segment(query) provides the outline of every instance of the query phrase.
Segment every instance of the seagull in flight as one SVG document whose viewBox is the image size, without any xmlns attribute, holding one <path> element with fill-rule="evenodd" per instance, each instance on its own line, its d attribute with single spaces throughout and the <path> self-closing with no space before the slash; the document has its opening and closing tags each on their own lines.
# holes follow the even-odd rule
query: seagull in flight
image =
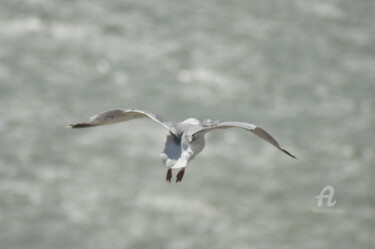
<svg viewBox="0 0 375 249">
<path fill-rule="evenodd" d="M 131 109 L 126 110 L 112 110 L 93 116 L 86 122 L 69 125 L 68 128 L 86 128 L 117 123 L 142 118 L 148 118 L 160 124 L 170 131 L 166 141 L 164 151 L 159 155 L 164 165 L 168 168 L 166 176 L 166 181 L 171 182 L 173 169 L 180 169 L 176 176 L 176 183 L 182 181 L 188 163 L 198 154 L 202 151 L 205 145 L 205 134 L 210 131 L 218 129 L 235 128 L 241 128 L 251 132 L 268 142 L 292 158 L 296 157 L 281 147 L 277 141 L 265 130 L 250 123 L 238 122 L 220 122 L 207 119 L 202 122 L 194 118 L 190 118 L 178 123 L 174 123 L 159 115 L 146 111 Z"/>
</svg>

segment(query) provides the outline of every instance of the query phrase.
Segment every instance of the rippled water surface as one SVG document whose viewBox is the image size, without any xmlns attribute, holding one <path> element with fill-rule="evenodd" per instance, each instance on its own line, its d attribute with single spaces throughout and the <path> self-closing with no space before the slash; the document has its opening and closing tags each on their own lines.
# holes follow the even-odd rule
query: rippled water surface
<svg viewBox="0 0 375 249">
<path fill-rule="evenodd" d="M 259 248 L 348 248 L 373 248 L 375 244 L 374 146 L 375 136 L 375 25 L 375 1 L 321 0 L 245 1 L 91 0 L 64 1 L 40 0 L 1 0 L 0 14 L 0 248 L 9 249 L 165 248 L 182 249 L 195 248 L 236 249 Z M 102 111 L 117 108 L 137 108 L 156 112 L 176 121 L 190 117 L 251 122 L 265 128 L 299 159 L 293 160 L 251 134 L 234 129 L 213 132 L 207 135 L 205 150 L 190 163 L 182 183 L 165 183 L 166 171 L 159 158 L 168 131 L 147 119 L 84 130 L 68 130 L 66 124 L 85 120 L 92 115 Z M 328 184 L 334 188 L 335 205 L 318 207 L 316 197 Z"/>
</svg>

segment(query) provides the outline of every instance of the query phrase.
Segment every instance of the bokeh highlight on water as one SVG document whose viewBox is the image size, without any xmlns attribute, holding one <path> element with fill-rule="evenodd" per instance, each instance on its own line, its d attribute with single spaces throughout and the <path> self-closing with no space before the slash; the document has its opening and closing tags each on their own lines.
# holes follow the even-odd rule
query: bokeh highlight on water
<svg viewBox="0 0 375 249">
<path fill-rule="evenodd" d="M 275 1 L 170 1 L 166 0 L 148 1 L 87 0 L 69 1 L 31 0 L 21 1 L 3 0 L 0 9 L 0 134 L 0 248 L 22 249 L 65 248 L 232 248 L 371 248 L 375 245 L 374 232 L 374 161 L 375 31 L 375 1 L 301 1 L 297 0 Z M 182 184 L 167 184 L 164 179 L 166 171 L 158 156 L 164 145 L 166 130 L 147 120 L 139 120 L 117 125 L 77 131 L 64 128 L 68 124 L 85 120 L 92 115 L 105 110 L 132 107 L 156 112 L 176 121 L 190 117 L 251 122 L 267 129 L 289 150 L 298 156 L 298 160 L 291 159 L 256 137 L 241 130 L 218 131 L 208 135 L 206 149 L 189 165 Z M 334 186 L 336 206 L 344 212 L 327 214 L 311 212 L 317 205 L 315 197 L 327 185 Z"/>
</svg>

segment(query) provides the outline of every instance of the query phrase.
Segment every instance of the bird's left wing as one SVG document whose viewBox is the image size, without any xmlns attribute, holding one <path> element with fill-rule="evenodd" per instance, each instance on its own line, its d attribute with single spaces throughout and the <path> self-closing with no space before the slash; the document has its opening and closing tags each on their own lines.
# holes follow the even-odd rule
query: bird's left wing
<svg viewBox="0 0 375 249">
<path fill-rule="evenodd" d="M 165 118 L 160 115 L 152 113 L 145 111 L 129 109 L 130 110 L 113 110 L 102 113 L 91 117 L 88 122 L 78 123 L 67 126 L 70 128 L 85 128 L 104 125 L 111 124 L 128 121 L 134 119 L 144 118 L 146 117 L 162 125 L 168 129 L 173 133 L 175 133 L 175 127 L 173 122 L 169 121 Z"/>
<path fill-rule="evenodd" d="M 210 125 L 206 127 L 202 127 L 200 130 L 196 131 L 193 135 L 197 135 L 207 133 L 205 132 L 211 131 L 217 129 L 234 128 L 232 127 L 242 128 L 248 131 L 252 132 L 256 135 L 270 143 L 280 150 L 287 154 L 288 155 L 294 158 L 296 158 L 295 156 L 290 153 L 286 150 L 282 148 L 279 144 L 268 132 L 261 128 L 249 123 L 237 122 L 222 122 L 224 123 L 213 124 L 215 125 Z"/>
</svg>

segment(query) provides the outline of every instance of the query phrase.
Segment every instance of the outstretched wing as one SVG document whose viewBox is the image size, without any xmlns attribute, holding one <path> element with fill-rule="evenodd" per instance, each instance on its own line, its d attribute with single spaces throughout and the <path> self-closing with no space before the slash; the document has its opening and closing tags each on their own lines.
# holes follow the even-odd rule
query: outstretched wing
<svg viewBox="0 0 375 249">
<path fill-rule="evenodd" d="M 67 126 L 70 128 L 85 128 L 103 125 L 114 124 L 114 123 L 123 122 L 135 119 L 144 118 L 148 118 L 153 120 L 162 125 L 168 129 L 173 133 L 175 133 L 174 123 L 159 115 L 145 111 L 137 110 L 129 109 L 131 110 L 113 110 L 102 113 L 94 116 L 90 118 L 88 122 L 74 124 Z"/>
<path fill-rule="evenodd" d="M 225 122 L 206 127 L 201 127 L 203 128 L 193 134 L 194 135 L 204 134 L 205 133 L 212 130 L 219 129 L 231 128 L 235 127 L 244 129 L 252 132 L 256 135 L 270 143 L 280 150 L 287 154 L 288 155 L 294 158 L 296 158 L 295 156 L 290 153 L 286 150 L 282 148 L 279 144 L 268 132 L 261 128 L 249 123 L 235 122 Z"/>
</svg>

